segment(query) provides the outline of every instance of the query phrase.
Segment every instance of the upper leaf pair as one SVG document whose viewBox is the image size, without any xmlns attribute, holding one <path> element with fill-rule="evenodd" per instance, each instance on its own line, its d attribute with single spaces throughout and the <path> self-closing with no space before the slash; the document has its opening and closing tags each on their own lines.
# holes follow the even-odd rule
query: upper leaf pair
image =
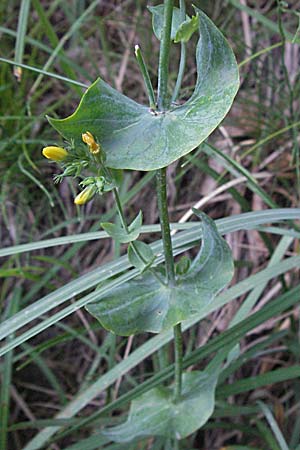
<svg viewBox="0 0 300 450">
<path fill-rule="evenodd" d="M 193 94 L 186 103 L 179 106 L 173 104 L 168 111 L 154 111 L 135 102 L 117 91 L 99 78 L 85 93 L 77 110 L 69 117 L 63 120 L 49 119 L 50 123 L 68 140 L 72 140 L 76 143 L 81 143 L 81 135 L 88 129 L 97 139 L 106 154 L 106 165 L 111 168 L 143 170 L 147 171 L 164 167 L 190 152 L 201 144 L 224 118 L 230 108 L 239 86 L 238 69 L 234 55 L 228 43 L 222 34 L 204 13 L 195 7 L 196 13 L 199 19 L 197 24 L 200 35 L 196 51 L 197 73 L 197 80 Z"/>
</svg>

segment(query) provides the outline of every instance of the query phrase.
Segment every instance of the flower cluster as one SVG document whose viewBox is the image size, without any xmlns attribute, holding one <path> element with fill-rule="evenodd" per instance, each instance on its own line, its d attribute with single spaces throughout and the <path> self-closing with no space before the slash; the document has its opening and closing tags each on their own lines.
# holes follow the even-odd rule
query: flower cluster
<svg viewBox="0 0 300 450">
<path fill-rule="evenodd" d="M 83 180 L 79 184 L 83 189 L 74 199 L 75 205 L 83 205 L 89 201 L 97 194 L 101 195 L 114 189 L 117 185 L 117 179 L 119 175 L 118 171 L 109 170 L 105 165 L 105 153 L 90 131 L 86 131 L 82 136 L 83 145 L 75 147 L 73 143 L 69 144 L 65 148 L 57 146 L 48 146 L 42 149 L 42 154 L 49 160 L 54 161 L 60 164 L 64 170 L 61 174 L 54 176 L 55 182 L 60 182 L 65 177 L 70 176 L 75 177 L 79 177 Z M 88 172 L 93 174 L 93 176 L 84 175 Z"/>
</svg>

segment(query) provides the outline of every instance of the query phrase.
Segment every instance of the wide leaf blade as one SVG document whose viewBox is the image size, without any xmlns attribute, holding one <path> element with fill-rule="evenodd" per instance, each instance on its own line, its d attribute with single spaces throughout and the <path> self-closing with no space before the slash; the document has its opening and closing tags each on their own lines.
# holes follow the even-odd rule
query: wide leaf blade
<svg viewBox="0 0 300 450">
<path fill-rule="evenodd" d="M 180 440 L 191 434 L 205 424 L 213 412 L 215 400 L 215 390 L 218 376 L 218 372 L 212 373 L 195 371 L 183 374 L 182 387 L 182 400 L 174 404 L 173 398 L 174 394 L 172 388 L 166 387 L 159 387 L 150 390 L 132 402 L 128 418 L 126 422 L 118 426 L 106 430 L 102 433 L 107 437 L 116 442 L 129 442 L 134 439 L 149 436 L 163 436 Z"/>
<path fill-rule="evenodd" d="M 103 327 L 117 334 L 126 336 L 146 331 L 156 333 L 166 330 L 198 313 L 210 303 L 215 298 L 219 291 L 227 285 L 233 276 L 233 263 L 230 249 L 225 241 L 219 234 L 213 221 L 203 213 L 196 212 L 202 220 L 202 226 L 203 236 L 201 249 L 187 272 L 182 276 L 178 276 L 174 287 L 163 285 L 150 273 L 136 279 L 127 282 L 112 290 L 105 296 L 95 302 L 87 304 L 86 309 L 99 320 Z"/>
<path fill-rule="evenodd" d="M 49 119 L 50 123 L 62 134 L 65 139 L 74 141 L 76 145 L 82 145 L 81 135 L 87 131 L 91 132 L 97 139 L 106 154 L 106 163 L 108 167 L 119 169 L 134 169 L 148 171 L 164 167 L 196 148 L 203 142 L 220 123 L 226 115 L 230 108 L 239 86 L 238 67 L 233 53 L 227 41 L 222 34 L 205 14 L 195 8 L 199 16 L 199 29 L 200 37 L 196 51 L 197 71 L 198 75 L 194 93 L 186 103 L 180 106 L 172 105 L 168 111 L 156 112 L 129 99 L 99 79 L 86 91 L 76 111 L 69 117 L 63 120 Z"/>
</svg>

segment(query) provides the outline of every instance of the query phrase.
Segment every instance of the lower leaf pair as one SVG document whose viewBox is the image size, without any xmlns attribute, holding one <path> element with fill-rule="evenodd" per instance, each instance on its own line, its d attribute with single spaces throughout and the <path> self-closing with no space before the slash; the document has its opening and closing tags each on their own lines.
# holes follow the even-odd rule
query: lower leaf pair
<svg viewBox="0 0 300 450">
<path fill-rule="evenodd" d="M 117 334 L 127 336 L 146 331 L 157 333 L 168 329 L 189 318 L 207 307 L 214 299 L 218 293 L 231 280 L 233 273 L 233 262 L 230 249 L 226 242 L 219 234 L 214 222 L 204 214 L 195 210 L 194 212 L 202 221 L 202 247 L 192 263 L 185 258 L 177 265 L 175 286 L 168 285 L 148 271 L 137 278 L 118 287 L 97 301 L 86 306 L 87 310 L 98 319 L 103 327 Z M 205 371 L 195 371 L 183 374 L 180 400 L 175 402 L 173 387 L 155 387 L 132 402 L 128 418 L 124 424 L 104 431 L 105 435 L 115 442 L 128 442 L 134 439 L 150 436 L 162 436 L 179 440 L 188 436 L 201 427 L 210 417 L 214 409 L 216 386 L 222 363 L 226 354 L 216 356 Z M 145 244 L 141 242 L 131 242 L 128 254 L 130 262 L 142 272 L 147 268 L 140 262 L 144 259 L 135 254 L 140 250 L 146 260 L 153 261 L 154 255 L 144 248 Z"/>
<path fill-rule="evenodd" d="M 219 373 L 217 370 L 213 373 L 209 372 L 195 371 L 183 374 L 182 385 L 182 396 L 180 401 L 175 403 L 173 399 L 173 388 L 161 386 L 150 390 L 132 402 L 128 418 L 126 422 L 118 426 L 103 431 L 103 434 L 115 442 L 128 442 L 135 439 L 150 436 L 162 436 L 179 440 L 188 436 L 204 425 L 211 415 L 214 409 L 215 397 L 215 390 Z"/>
<path fill-rule="evenodd" d="M 226 242 L 219 234 L 213 221 L 202 213 L 195 211 L 196 215 L 202 219 L 202 246 L 196 258 L 182 275 L 177 275 L 175 286 L 168 286 L 160 282 L 158 278 L 149 272 L 110 291 L 108 295 L 100 298 L 95 302 L 88 304 L 86 308 L 91 314 L 97 318 L 103 327 L 112 332 L 119 335 L 127 336 L 143 332 L 150 332 L 157 333 L 166 330 L 187 319 L 204 309 L 211 303 L 219 291 L 226 286 L 233 276 L 233 263 L 230 249 Z"/>
</svg>

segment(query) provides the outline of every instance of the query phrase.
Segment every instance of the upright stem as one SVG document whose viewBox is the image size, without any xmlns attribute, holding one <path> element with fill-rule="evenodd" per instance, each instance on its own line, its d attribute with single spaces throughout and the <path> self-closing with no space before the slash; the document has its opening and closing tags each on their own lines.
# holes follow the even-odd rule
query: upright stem
<svg viewBox="0 0 300 450">
<path fill-rule="evenodd" d="M 172 98 L 172 103 L 176 101 L 180 90 L 184 74 L 186 59 L 186 44 L 183 42 L 181 42 L 181 49 L 180 60 L 177 78 Z M 185 0 L 180 0 L 180 13 L 182 22 L 186 20 L 186 15 Z"/>
<path fill-rule="evenodd" d="M 176 283 L 175 276 L 174 260 L 173 255 L 168 212 L 167 199 L 166 174 L 166 167 L 157 171 L 157 191 L 158 205 L 161 227 L 164 250 L 165 258 L 167 283 L 170 288 L 174 288 Z M 169 107 L 169 101 L 167 91 L 168 74 L 169 64 L 169 55 L 171 39 L 170 40 L 172 22 L 173 0 L 164 0 L 164 24 L 160 49 L 158 73 L 158 108 L 163 111 Z M 181 396 L 182 376 L 182 358 L 183 354 L 182 347 L 182 342 L 181 325 L 179 324 L 174 327 L 175 366 L 175 379 L 174 400 L 178 402 Z"/>
<path fill-rule="evenodd" d="M 173 4 L 173 0 L 164 0 L 164 20 L 162 36 L 160 48 L 159 60 L 158 75 L 158 108 L 161 110 L 167 109 L 169 105 L 169 102 L 167 90 L 168 79 L 169 69 L 169 56 L 171 40 L 170 39 L 172 22 Z"/>
<path fill-rule="evenodd" d="M 160 220 L 164 251 L 165 259 L 166 272 L 167 282 L 169 286 L 175 286 L 175 276 L 174 261 L 172 249 L 172 244 L 170 232 L 169 218 L 168 214 L 167 199 L 166 174 L 166 167 L 157 171 L 157 197 Z"/>
<path fill-rule="evenodd" d="M 175 379 L 174 398 L 175 402 L 179 400 L 181 396 L 182 384 L 183 359 L 183 349 L 182 334 L 181 323 L 180 323 L 174 327 L 174 337 L 175 359 Z"/>
<path fill-rule="evenodd" d="M 127 223 L 125 217 L 122 205 L 117 188 L 114 188 L 113 191 L 114 197 L 116 202 L 117 208 L 119 215 L 121 223 L 126 232 L 129 232 Z"/>
<path fill-rule="evenodd" d="M 174 260 L 173 256 L 168 213 L 167 202 L 166 175 L 166 167 L 157 171 L 157 191 L 158 205 L 161 227 L 165 259 L 167 283 L 170 288 L 175 288 L 176 281 L 175 276 Z M 183 365 L 182 361 L 183 357 L 183 352 L 182 337 L 181 324 L 179 323 L 173 328 L 174 336 L 175 362 L 175 371 L 174 402 L 180 401 L 182 384 L 182 373 Z"/>
</svg>

